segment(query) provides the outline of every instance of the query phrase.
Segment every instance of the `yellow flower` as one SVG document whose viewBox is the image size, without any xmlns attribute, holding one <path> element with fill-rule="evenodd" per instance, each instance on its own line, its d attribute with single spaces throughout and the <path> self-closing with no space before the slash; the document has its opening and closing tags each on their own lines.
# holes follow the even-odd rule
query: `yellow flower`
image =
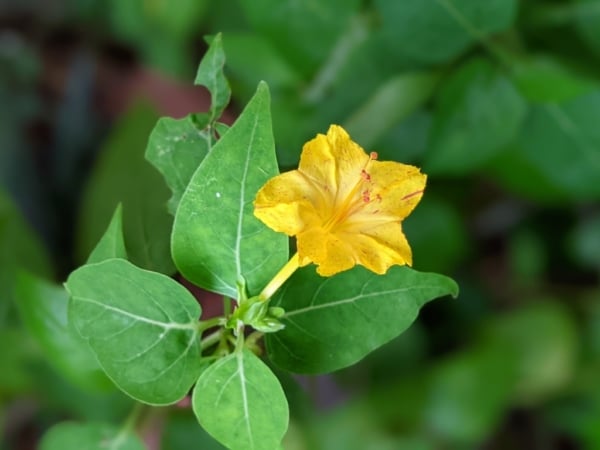
<svg viewBox="0 0 600 450">
<path fill-rule="evenodd" d="M 270 228 L 297 238 L 297 264 L 303 266 L 313 262 L 318 266 L 317 272 L 325 277 L 350 269 L 358 263 L 378 274 L 384 274 L 391 265 L 412 264 L 411 250 L 401 227 L 401 222 L 414 208 L 422 196 L 427 177 L 416 167 L 395 162 L 378 162 L 376 153 L 367 154 L 340 126 L 332 125 L 325 136 L 321 134 L 304 145 L 298 169 L 278 175 L 266 183 L 257 194 L 254 214 Z"/>
</svg>

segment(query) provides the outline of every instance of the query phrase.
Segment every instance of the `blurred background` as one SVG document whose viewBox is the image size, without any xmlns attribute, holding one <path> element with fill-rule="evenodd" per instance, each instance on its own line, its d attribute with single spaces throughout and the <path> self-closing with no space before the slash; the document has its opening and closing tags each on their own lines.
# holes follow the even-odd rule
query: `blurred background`
<svg viewBox="0 0 600 450">
<path fill-rule="evenodd" d="M 149 134 L 159 116 L 181 117 L 207 108 L 211 98 L 203 88 L 192 86 L 196 67 L 206 47 L 204 36 L 222 32 L 233 99 L 224 121 L 231 122 L 264 78 L 271 88 L 275 139 L 282 171 L 296 166 L 302 144 L 333 123 L 342 124 L 367 151 L 377 151 L 381 157 L 418 165 L 429 175 L 427 193 L 405 225 L 417 270 L 439 272 L 454 277 L 462 288 L 459 298 L 432 301 L 408 331 L 355 366 L 325 378 L 294 380 L 281 373 L 293 413 L 285 449 L 363 450 L 494 449 L 560 450 L 600 449 L 600 0 L 213 0 L 0 0 L 0 450 L 31 449 L 49 426 L 65 419 L 119 421 L 128 412 L 129 400 L 109 386 L 101 390 L 72 375 L 19 314 L 18 271 L 23 269 L 58 283 L 87 258 L 119 201 L 123 203 L 126 240 L 137 265 L 173 274 L 168 245 L 171 220 L 164 205 L 170 195 L 159 174 L 142 158 Z M 166 449 L 221 448 L 202 432 L 189 409 L 178 408 L 156 415 L 152 446 Z"/>
</svg>

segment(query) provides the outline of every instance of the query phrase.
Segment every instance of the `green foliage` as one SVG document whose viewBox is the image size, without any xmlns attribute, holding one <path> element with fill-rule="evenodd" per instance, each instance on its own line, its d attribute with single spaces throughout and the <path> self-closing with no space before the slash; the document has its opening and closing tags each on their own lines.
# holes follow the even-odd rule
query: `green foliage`
<svg viewBox="0 0 600 450">
<path fill-rule="evenodd" d="M 526 105 L 509 79 L 497 71 L 486 60 L 474 60 L 453 74 L 440 93 L 431 137 L 429 154 L 425 161 L 425 169 L 435 175 L 439 173 L 458 175 L 463 175 L 480 168 L 506 146 L 514 140 L 522 125 L 526 111 Z"/>
<path fill-rule="evenodd" d="M 160 176 L 144 158 L 144 151 L 149 132 L 156 121 L 156 113 L 144 106 L 138 104 L 122 120 L 106 142 L 94 173 L 83 195 L 78 232 L 78 252 L 82 261 L 86 259 L 104 232 L 117 205 L 122 203 L 123 213 L 123 231 L 127 245 L 129 259 L 140 267 L 168 274 L 174 273 L 174 267 L 170 257 L 169 242 L 172 220 L 165 207 L 168 197 L 168 190 Z"/>
<path fill-rule="evenodd" d="M 145 448 L 141 441 L 136 436 L 129 432 L 121 430 L 111 425 L 99 423 L 89 423 L 83 424 L 64 422 L 53 427 L 45 434 L 40 444 L 39 450 L 78 450 L 83 448 L 91 450 L 99 450 L 108 448 L 116 450 L 142 450 Z"/>
<path fill-rule="evenodd" d="M 87 264 L 91 264 L 104 261 L 105 259 L 118 258 L 127 259 L 127 253 L 124 240 L 122 221 L 122 206 L 119 204 L 116 209 L 109 225 L 106 231 L 90 255 L 87 261 Z"/>
<path fill-rule="evenodd" d="M 200 63 L 194 84 L 206 86 L 211 95 L 212 103 L 208 113 L 190 115 L 183 119 L 176 119 L 165 117 L 159 119 L 150 136 L 146 153 L 146 159 L 154 165 L 163 176 L 172 193 L 169 203 L 169 211 L 174 215 L 181 198 L 192 176 L 202 160 L 211 150 L 217 139 L 216 131 L 217 121 L 230 100 L 230 89 L 223 72 L 225 57 L 220 34 L 213 39 L 205 57 Z"/>
<path fill-rule="evenodd" d="M 494 32 L 505 30 L 513 23 L 517 7 L 517 0 L 491 0 L 484 3 L 477 0 L 405 0 L 401 2 L 392 2 L 377 0 L 376 5 L 383 22 L 382 30 L 384 41 L 389 47 L 394 56 L 411 61 L 428 64 L 445 62 L 459 55 L 475 42 Z"/>
<path fill-rule="evenodd" d="M 454 296 L 458 295 L 458 287 L 451 279 L 435 274 L 420 273 L 405 267 L 392 268 L 386 276 L 378 276 L 360 267 L 331 278 L 320 277 L 312 267 L 298 271 L 274 300 L 274 304 L 283 308 L 287 312 L 280 318 L 286 329 L 267 337 L 267 346 L 270 358 L 280 367 L 299 373 L 326 373 L 354 364 L 375 349 L 397 336 L 413 322 L 421 306 L 434 298 L 450 294 Z"/>
<path fill-rule="evenodd" d="M 176 214 L 172 239 L 172 251 L 177 267 L 186 278 L 203 288 L 237 299 L 239 282 L 243 284 L 251 296 L 257 294 L 287 260 L 287 237 L 276 234 L 254 217 L 252 202 L 257 191 L 266 181 L 279 173 L 275 156 L 269 104 L 270 98 L 267 86 L 261 83 L 256 93 L 233 126 L 218 142 L 194 174 L 183 196 Z"/>
<path fill-rule="evenodd" d="M 277 379 L 266 365 L 252 352 L 246 350 L 233 353 L 219 360 L 202 373 L 195 387 L 192 401 L 194 412 L 204 429 L 228 448 L 241 449 L 270 450 L 278 448 L 288 425 L 288 408 L 285 395 Z"/>
<path fill-rule="evenodd" d="M 359 2 L 355 0 L 335 0 L 298 2 L 291 0 L 241 0 L 240 5 L 243 9 L 247 19 L 254 28 L 271 42 L 298 72 L 305 76 L 310 75 L 326 59 L 341 33 L 345 30 L 359 6 Z"/>
<path fill-rule="evenodd" d="M 66 284 L 72 301 L 69 314 L 75 328 L 87 340 L 102 368 L 118 387 L 131 396 L 148 404 L 161 405 L 174 403 L 184 397 L 200 372 L 201 364 L 197 322 L 201 311 L 193 296 L 182 286 L 170 278 L 155 272 L 145 271 L 122 259 L 109 259 L 104 262 L 83 266 L 71 274 Z"/>
<path fill-rule="evenodd" d="M 0 46 L 0 136 L 0 339 L 7 344 L 0 354 L 0 428 L 8 436 L 1 449 L 20 448 L 21 429 L 49 429 L 38 446 L 43 450 L 78 448 L 143 448 L 133 429 L 173 450 L 193 448 L 358 450 L 598 447 L 600 412 L 600 228 L 598 202 L 600 198 L 600 45 L 598 0 L 411 0 L 366 2 L 334 0 L 127 1 L 69 0 L 67 9 L 28 5 L 46 27 L 40 36 L 54 36 L 53 27 L 72 29 L 82 38 L 62 77 L 39 68 L 53 67 L 53 38 L 43 52 L 16 28 Z M 382 277 L 360 268 L 325 279 L 316 275 L 312 266 L 299 268 L 270 299 L 260 296 L 288 259 L 288 238 L 267 228 L 252 215 L 256 190 L 279 172 L 296 167 L 303 144 L 332 123 L 343 124 L 357 143 L 385 159 L 421 166 L 429 178 L 422 202 L 402 224 L 414 256 L 414 268 L 395 267 Z M 180 86 L 152 70 L 167 71 L 208 90 L 212 103 L 179 118 L 165 117 L 141 104 L 116 119 L 107 139 L 96 114 L 69 115 L 69 111 L 87 111 L 102 103 L 116 72 L 135 75 L 134 93 L 164 88 L 173 103 L 180 102 Z M 135 71 L 127 63 L 112 71 L 113 42 L 135 56 Z M 460 281 L 461 295 L 457 301 L 431 302 L 434 298 L 458 293 L 454 280 L 430 271 L 453 275 Z M 197 71 L 192 70 L 206 32 L 208 47 Z M 238 119 L 231 128 L 219 122 L 223 112 Z M 73 268 L 73 260 L 88 263 L 70 273 L 64 290 L 59 284 Z M 82 153 L 100 143 L 97 160 Z M 77 135 L 90 140 L 77 154 Z M 82 180 L 88 162 L 94 163 L 88 180 Z M 153 406 L 138 417 L 139 402 Z M 134 413 L 117 426 L 134 401 Z M 110 57 L 96 59 L 98 47 Z M 79 421 L 51 425 L 66 418 Z"/>
<path fill-rule="evenodd" d="M 70 325 L 67 317 L 68 295 L 64 288 L 52 284 L 24 272 L 17 274 L 15 296 L 20 300 L 17 304 L 21 318 L 31 333 L 37 340 L 49 362 L 53 364 L 57 370 L 70 380 L 83 388 L 98 390 L 107 390 L 111 385 L 100 368 L 91 350 L 85 342 Z"/>
</svg>

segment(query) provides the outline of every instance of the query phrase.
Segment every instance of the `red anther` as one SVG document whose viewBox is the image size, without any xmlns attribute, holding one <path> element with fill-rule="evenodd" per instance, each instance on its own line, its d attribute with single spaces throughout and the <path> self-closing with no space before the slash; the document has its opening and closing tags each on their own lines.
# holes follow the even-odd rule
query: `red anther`
<svg viewBox="0 0 600 450">
<path fill-rule="evenodd" d="M 366 181 L 371 181 L 371 176 L 367 173 L 365 169 L 362 169 L 361 173 L 361 177 Z"/>
<path fill-rule="evenodd" d="M 368 190 L 366 190 L 362 192 L 362 198 L 365 203 L 369 203 L 370 201 L 370 194 Z"/>
<path fill-rule="evenodd" d="M 381 202 L 382 201 L 382 197 L 378 194 L 376 196 L 377 201 Z"/>
</svg>

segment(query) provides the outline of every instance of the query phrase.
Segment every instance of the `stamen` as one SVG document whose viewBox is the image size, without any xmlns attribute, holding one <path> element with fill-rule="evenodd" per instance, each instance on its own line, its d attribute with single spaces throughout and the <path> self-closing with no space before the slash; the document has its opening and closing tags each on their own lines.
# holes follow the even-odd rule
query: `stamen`
<svg viewBox="0 0 600 450">
<path fill-rule="evenodd" d="M 420 190 L 415 192 L 414 192 L 403 197 L 402 200 L 406 200 L 412 197 L 423 193 L 424 191 L 425 190 Z"/>
</svg>

